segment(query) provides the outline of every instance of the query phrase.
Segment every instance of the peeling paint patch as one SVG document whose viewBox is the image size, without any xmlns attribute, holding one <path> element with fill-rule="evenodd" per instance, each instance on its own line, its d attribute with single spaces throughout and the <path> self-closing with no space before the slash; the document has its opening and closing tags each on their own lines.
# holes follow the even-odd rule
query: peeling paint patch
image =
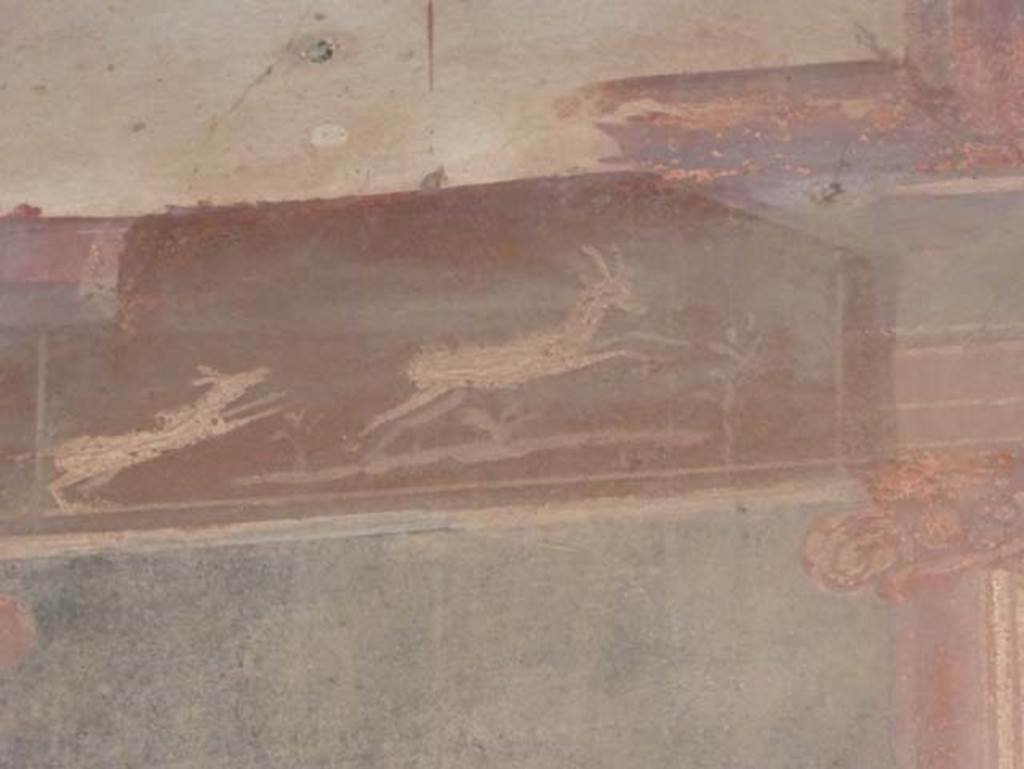
<svg viewBox="0 0 1024 769">
<path fill-rule="evenodd" d="M 41 208 L 27 203 L 21 203 L 15 207 L 9 212 L 5 214 L 0 214 L 0 218 L 39 218 L 43 213 Z"/>
<path fill-rule="evenodd" d="M 670 179 L 705 183 L 724 176 L 759 174 L 799 175 L 828 174 L 838 165 L 854 163 L 863 173 L 912 169 L 922 173 L 968 172 L 976 169 L 1021 167 L 1024 161 L 1024 114 L 1018 106 L 1019 77 L 1014 74 L 1006 85 L 997 73 L 1016 73 L 1024 69 L 1024 44 L 1000 37 L 1000 45 L 988 45 L 989 35 L 972 31 L 957 38 L 948 86 L 937 90 L 926 83 L 915 62 L 899 63 L 889 57 L 875 61 L 757 70 L 634 78 L 593 83 L 566 96 L 554 106 L 560 119 L 592 119 L 596 128 L 612 138 L 622 153 L 605 161 L 655 170 Z"/>
<path fill-rule="evenodd" d="M 316 149 L 327 149 L 341 146 L 347 143 L 348 139 L 348 132 L 343 126 L 333 123 L 327 123 L 316 126 L 311 132 L 310 137 L 310 142 Z"/>
</svg>

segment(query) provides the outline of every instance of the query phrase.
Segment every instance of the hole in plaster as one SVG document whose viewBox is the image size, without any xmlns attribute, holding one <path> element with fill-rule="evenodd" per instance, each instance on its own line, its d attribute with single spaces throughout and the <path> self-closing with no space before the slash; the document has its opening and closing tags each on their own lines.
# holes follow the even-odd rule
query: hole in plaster
<svg viewBox="0 0 1024 769">
<path fill-rule="evenodd" d="M 347 142 L 348 136 L 346 129 L 340 125 L 329 123 L 320 125 L 312 129 L 310 136 L 310 143 L 317 148 L 328 148 L 340 146 Z"/>
<path fill-rule="evenodd" d="M 334 45 L 330 41 L 321 39 L 309 45 L 304 52 L 304 57 L 309 61 L 313 63 L 323 63 L 328 61 L 334 56 Z"/>
</svg>

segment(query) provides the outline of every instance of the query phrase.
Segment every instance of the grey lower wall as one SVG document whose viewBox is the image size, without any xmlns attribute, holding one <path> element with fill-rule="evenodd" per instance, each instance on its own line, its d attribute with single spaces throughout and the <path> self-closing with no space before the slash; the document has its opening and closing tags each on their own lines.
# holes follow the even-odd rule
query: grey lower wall
<svg viewBox="0 0 1024 769">
<path fill-rule="evenodd" d="M 894 709 L 887 608 L 871 595 L 839 596 L 820 593 L 801 572 L 798 551 L 808 519 L 839 503 L 807 503 L 783 495 L 711 500 L 703 504 L 616 502 L 561 512 L 527 510 L 493 515 L 492 524 L 421 533 L 333 537 L 146 552 L 52 557 L 0 563 L 0 588 L 33 608 L 40 636 L 34 655 L 16 669 L 0 673 L 0 766 L 20 769 L 482 767 L 849 769 L 896 766 L 888 727 Z"/>
</svg>

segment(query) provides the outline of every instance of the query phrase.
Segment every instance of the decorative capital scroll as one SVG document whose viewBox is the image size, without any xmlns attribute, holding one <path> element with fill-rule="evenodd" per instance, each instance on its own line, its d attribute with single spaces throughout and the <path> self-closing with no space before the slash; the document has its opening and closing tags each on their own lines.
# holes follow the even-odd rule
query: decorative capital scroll
<svg viewBox="0 0 1024 769">
<path fill-rule="evenodd" d="M 1011 568 L 1024 562 L 1024 457 L 1013 451 L 972 455 L 925 453 L 904 456 L 871 468 L 864 476 L 874 504 L 867 510 L 825 517 L 813 524 L 805 539 L 802 553 L 804 568 L 814 581 L 828 590 L 847 591 L 873 586 L 882 597 L 898 601 L 924 582 L 976 568 Z"/>
</svg>

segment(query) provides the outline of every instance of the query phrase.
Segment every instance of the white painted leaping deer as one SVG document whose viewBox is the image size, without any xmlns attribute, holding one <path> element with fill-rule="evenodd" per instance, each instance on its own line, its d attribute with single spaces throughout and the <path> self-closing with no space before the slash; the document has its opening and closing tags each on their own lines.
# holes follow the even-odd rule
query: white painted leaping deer
<svg viewBox="0 0 1024 769">
<path fill-rule="evenodd" d="M 468 392 L 512 390 L 530 382 L 576 371 L 616 359 L 650 361 L 652 356 L 614 343 L 597 344 L 594 339 L 610 310 L 617 309 L 632 314 L 643 314 L 647 309 L 634 290 L 632 272 L 617 249 L 611 249 L 611 265 L 599 249 L 584 245 L 581 249 L 593 262 L 597 276 L 581 276 L 585 283 L 573 305 L 561 323 L 550 329 L 538 331 L 504 343 L 491 345 L 467 345 L 446 349 L 424 350 L 413 357 L 407 368 L 407 375 L 416 391 L 405 401 L 373 417 L 361 431 L 360 438 L 365 439 L 386 427 L 391 427 L 390 434 L 374 447 L 374 453 L 413 426 L 434 420 L 458 407 Z M 632 336 L 679 346 L 686 343 L 653 334 L 637 333 Z"/>
<path fill-rule="evenodd" d="M 251 390 L 264 382 L 269 373 L 268 368 L 262 367 L 227 375 L 206 366 L 198 366 L 199 376 L 193 380 L 193 386 L 205 389 L 193 402 L 155 414 L 156 427 L 112 435 L 81 436 L 66 441 L 57 446 L 52 455 L 57 475 L 49 485 L 49 492 L 62 511 L 73 512 L 76 506 L 66 498 L 67 491 L 76 486 L 84 498 L 95 489 L 108 483 L 124 470 L 207 440 L 228 434 L 253 422 L 272 416 L 280 411 L 279 402 L 284 396 L 280 393 L 274 393 L 255 399 L 245 400 Z"/>
</svg>

